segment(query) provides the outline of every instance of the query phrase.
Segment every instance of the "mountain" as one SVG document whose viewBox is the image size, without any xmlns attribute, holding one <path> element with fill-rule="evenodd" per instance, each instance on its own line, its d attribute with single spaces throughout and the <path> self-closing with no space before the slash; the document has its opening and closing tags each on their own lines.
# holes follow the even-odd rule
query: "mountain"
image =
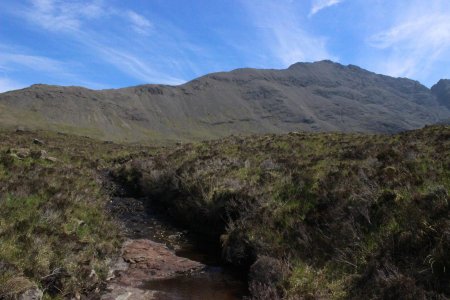
<svg viewBox="0 0 450 300">
<path fill-rule="evenodd" d="M 441 79 L 438 83 L 434 85 L 431 89 L 432 94 L 436 97 L 439 104 L 446 107 L 450 109 L 450 80 L 448 79 Z"/>
<path fill-rule="evenodd" d="M 394 78 L 373 73 L 352 65 L 345 66 L 327 60 L 313 63 L 297 63 L 284 70 L 262 69 L 238 69 L 233 71 L 209 74 L 179 86 L 157 85 L 143 85 L 119 89 L 93 90 L 80 87 L 71 87 L 36 85 L 20 90 L 0 94 L 0 126 L 48 129 L 116 141 L 169 140 L 195 140 L 222 137 L 232 134 L 279 133 L 304 130 L 309 131 L 330 131 L 395 132 L 416 128 L 450 119 L 449 92 L 449 81 L 441 81 L 431 90 L 416 81 L 404 78 Z"/>
</svg>

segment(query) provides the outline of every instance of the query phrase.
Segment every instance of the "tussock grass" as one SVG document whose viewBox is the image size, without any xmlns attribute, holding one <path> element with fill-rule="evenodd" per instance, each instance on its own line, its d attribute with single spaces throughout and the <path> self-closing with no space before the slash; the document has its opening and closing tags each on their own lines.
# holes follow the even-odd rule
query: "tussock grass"
<svg viewBox="0 0 450 300">
<path fill-rule="evenodd" d="M 155 149 L 134 145 L 118 145 L 70 135 L 39 132 L 0 132 L 0 284 L 4 296 L 15 292 L 4 288 L 16 279 L 43 288 L 47 298 L 95 293 L 106 277 L 108 264 L 120 247 L 121 237 L 118 227 L 104 210 L 110 195 L 105 174 L 110 170 L 118 183 L 132 195 L 144 195 L 176 220 L 222 244 L 223 259 L 231 264 L 250 268 L 250 287 L 255 299 L 281 299 L 330 298 L 334 299 L 450 297 L 450 239 L 449 200 L 450 178 L 450 126 L 431 126 L 423 129 L 394 135 L 381 135 L 326 133 L 298 133 L 231 138 Z M 31 155 L 22 158 L 11 149 L 28 149 Z M 41 149 L 57 160 L 49 160 L 37 154 Z M 43 145 L 32 143 L 35 138 L 44 141 Z"/>
<path fill-rule="evenodd" d="M 287 267 L 285 277 L 272 281 L 272 286 L 265 285 L 267 296 L 277 290 L 278 295 L 289 299 L 320 298 L 383 298 L 397 296 L 401 298 L 433 297 L 448 297 L 450 293 L 450 230 L 449 207 L 450 173 L 450 126 L 431 126 L 424 129 L 392 135 L 345 134 L 339 133 L 298 133 L 245 137 L 235 137 L 181 146 L 153 157 L 131 163 L 117 173 L 134 174 L 132 184 L 175 218 L 196 230 L 222 240 L 224 260 L 237 265 L 250 265 L 265 255 L 282 261 Z M 261 286 L 257 279 L 251 279 L 251 286 Z"/>
<path fill-rule="evenodd" d="M 118 227 L 105 211 L 105 205 L 109 199 L 110 192 L 104 185 L 105 180 L 102 176 L 106 169 L 129 159 L 133 153 L 139 153 L 141 148 L 133 146 L 122 146 L 110 143 L 97 142 L 92 139 L 61 134 L 41 132 L 6 132 L 0 132 L 0 278 L 1 296 L 10 296 L 23 291 L 22 285 L 14 282 L 25 282 L 29 285 L 35 285 L 44 290 L 46 297 L 67 296 L 94 293 L 106 278 L 110 261 L 120 248 L 121 238 Z M 30 155 L 21 158 L 13 154 L 15 149 L 27 149 Z M 40 155 L 42 149 L 49 156 L 56 158 L 56 161 L 51 161 Z M 36 139 L 44 144 L 32 142 Z"/>
</svg>

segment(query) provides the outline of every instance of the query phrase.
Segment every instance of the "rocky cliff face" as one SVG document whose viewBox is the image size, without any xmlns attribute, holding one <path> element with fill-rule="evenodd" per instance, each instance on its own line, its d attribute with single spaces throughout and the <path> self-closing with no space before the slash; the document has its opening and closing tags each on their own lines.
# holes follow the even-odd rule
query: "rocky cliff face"
<svg viewBox="0 0 450 300">
<path fill-rule="evenodd" d="M 432 94 L 436 97 L 438 102 L 443 106 L 450 108 L 450 80 L 448 79 L 441 79 L 438 83 L 434 85 L 431 89 Z"/>
<path fill-rule="evenodd" d="M 220 137 L 232 134 L 279 133 L 304 130 L 309 131 L 339 131 L 392 132 L 417 128 L 442 121 L 450 118 L 450 108 L 439 88 L 430 90 L 416 81 L 379 75 L 352 65 L 345 66 L 329 61 L 313 63 L 297 63 L 284 70 L 239 69 L 234 71 L 209 74 L 179 86 L 155 85 L 143 85 L 128 88 L 96 91 L 78 87 L 68 87 L 37 85 L 21 90 L 0 94 L 0 124 L 4 126 L 22 126 L 63 131 L 105 139 L 125 141 L 149 140 L 194 140 Z"/>
</svg>

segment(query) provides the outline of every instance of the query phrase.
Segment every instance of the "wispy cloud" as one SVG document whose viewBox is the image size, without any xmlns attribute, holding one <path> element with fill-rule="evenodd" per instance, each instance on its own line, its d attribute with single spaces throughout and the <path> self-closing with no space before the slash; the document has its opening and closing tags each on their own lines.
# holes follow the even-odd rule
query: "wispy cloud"
<svg viewBox="0 0 450 300">
<path fill-rule="evenodd" d="M 30 70 L 34 71 L 40 74 L 39 80 L 45 78 L 56 84 L 64 84 L 64 82 L 68 82 L 73 85 L 74 84 L 86 86 L 93 88 L 107 88 L 104 84 L 90 81 L 77 73 L 84 68 L 79 63 L 68 61 L 63 61 L 39 55 L 33 54 L 32 50 L 21 47 L 15 47 L 10 45 L 0 44 L 0 76 L 2 91 L 20 88 L 26 85 L 21 82 L 9 79 L 8 74 L 26 73 Z"/>
<path fill-rule="evenodd" d="M 442 6 L 429 4 L 427 8 L 422 5 L 413 5 L 414 9 L 407 11 L 398 12 L 399 18 L 394 25 L 386 29 L 371 36 L 368 40 L 370 46 L 383 52 L 384 56 L 380 64 L 380 69 L 384 72 L 393 76 L 416 77 L 421 77 L 431 72 L 439 61 L 445 60 L 449 61 L 450 53 L 450 9 L 445 6 L 447 1 L 435 1 L 442 3 Z"/>
<path fill-rule="evenodd" d="M 87 19 L 97 18 L 103 15 L 106 10 L 102 7 L 103 5 L 101 1 L 95 1 L 87 3 L 81 2 L 67 2 L 55 0 L 30 0 L 31 8 L 25 11 L 27 18 L 38 24 L 47 30 L 56 31 L 76 30 L 79 29 L 83 21 Z"/>
<path fill-rule="evenodd" d="M 152 23 L 146 18 L 143 16 L 133 11 L 129 11 L 125 14 L 129 19 L 131 21 L 131 25 L 134 31 L 140 34 L 145 35 L 149 35 L 153 27 Z"/>
<path fill-rule="evenodd" d="M 56 0 L 31 0 L 31 7 L 22 14 L 25 19 L 37 25 L 51 33 L 55 32 L 64 34 L 89 50 L 89 54 L 97 59 L 117 68 L 121 72 L 127 74 L 142 82 L 163 82 L 169 84 L 178 84 L 186 81 L 185 80 L 171 76 L 159 71 L 152 61 L 145 58 L 151 49 L 146 48 L 137 36 L 133 42 L 133 36 L 130 31 L 145 38 L 153 33 L 154 25 L 147 17 L 130 9 L 124 10 L 106 4 L 102 1 L 73 1 L 69 2 Z M 122 24 L 126 26 L 117 25 L 117 31 L 110 28 L 92 28 L 92 20 L 102 20 L 102 18 L 116 19 L 115 24 Z M 130 47 L 131 42 L 134 46 Z"/>
<path fill-rule="evenodd" d="M 278 1 L 272 0 L 250 4 L 250 2 L 244 2 L 248 9 L 250 15 L 257 28 L 263 36 L 265 45 L 285 67 L 293 63 L 301 61 L 314 61 L 324 59 L 338 59 L 327 51 L 327 38 L 312 34 L 305 29 L 304 22 L 301 17 L 295 2 L 287 1 Z"/>
<path fill-rule="evenodd" d="M 113 64 L 115 66 L 131 76 L 138 78 L 146 82 L 163 82 L 167 84 L 177 85 L 185 82 L 185 80 L 166 75 L 156 71 L 147 63 L 143 61 L 137 57 L 125 51 L 121 51 L 116 49 L 103 47 L 98 47 L 97 50 L 101 52 L 105 59 L 107 59 L 109 63 Z"/>
<path fill-rule="evenodd" d="M 344 1 L 342 0 L 313 0 L 312 6 L 310 11 L 309 16 L 310 17 L 314 15 L 320 11 L 324 9 L 338 4 Z"/>
<path fill-rule="evenodd" d="M 5 78 L 0 77 L 0 93 L 2 93 L 8 91 L 19 89 L 24 87 L 24 85 L 18 82 Z"/>
<path fill-rule="evenodd" d="M 0 55 L 0 68 L 5 69 L 13 68 L 15 64 L 23 67 L 43 72 L 52 72 L 60 74 L 65 73 L 68 68 L 68 65 L 56 60 L 41 56 L 31 55 L 27 54 L 9 53 L 2 52 Z"/>
</svg>

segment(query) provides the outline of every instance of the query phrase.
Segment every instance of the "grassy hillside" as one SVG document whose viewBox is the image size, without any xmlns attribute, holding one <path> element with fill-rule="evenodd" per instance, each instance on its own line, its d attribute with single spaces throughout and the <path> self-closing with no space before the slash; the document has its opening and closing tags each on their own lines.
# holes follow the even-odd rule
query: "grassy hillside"
<svg viewBox="0 0 450 300">
<path fill-rule="evenodd" d="M 284 70 L 262 69 L 238 69 L 233 71 L 209 74 L 179 86 L 155 85 L 145 85 L 111 90 L 92 90 L 80 87 L 67 87 L 43 85 L 34 85 L 28 88 L 0 94 L 0 126 L 21 126 L 26 128 L 58 131 L 101 139 L 123 142 L 154 142 L 195 141 L 225 137 L 231 134 L 244 134 L 285 133 L 293 131 L 305 131 L 322 132 L 326 131 L 390 133 L 414 129 L 450 119 L 450 108 L 446 103 L 445 80 L 431 90 L 416 81 L 404 78 L 394 78 L 373 73 L 351 65 L 347 66 L 327 61 L 313 63 L 297 63 Z"/>
<path fill-rule="evenodd" d="M 196 230 L 222 241 L 224 259 L 236 265 L 249 266 L 252 291 L 260 300 L 284 296 L 289 299 L 324 298 L 419 299 L 425 297 L 437 298 L 450 296 L 450 234 L 449 201 L 450 177 L 450 127 L 436 126 L 391 136 L 385 135 L 292 133 L 287 135 L 256 136 L 249 138 L 232 137 L 222 140 L 187 145 L 151 158 L 133 162 L 121 169 L 121 173 L 138 180 L 143 193 L 173 217 Z"/>
<path fill-rule="evenodd" d="M 99 142 L 86 138 L 51 133 L 11 132 L 1 131 L 0 136 L 0 298 L 17 294 L 36 284 L 46 292 L 46 297 L 81 294 L 91 294 L 99 287 L 106 277 L 111 259 L 121 246 L 119 229 L 105 211 L 105 205 L 109 199 L 109 191 L 104 186 L 106 169 L 127 158 L 129 154 L 140 151 L 138 147 L 116 145 Z"/>
<path fill-rule="evenodd" d="M 108 172 L 132 196 L 146 196 L 153 204 L 172 216 L 174 220 L 222 245 L 224 261 L 248 269 L 251 290 L 255 299 L 363 298 L 380 299 L 410 299 L 450 297 L 450 230 L 449 207 L 450 172 L 450 126 L 433 126 L 418 130 L 392 135 L 292 133 L 284 135 L 241 137 L 155 149 L 139 146 L 113 144 L 80 137 L 42 132 L 0 132 L 0 295 L 12 295 L 34 284 L 46 290 L 46 298 L 95 293 L 105 280 L 109 264 L 121 245 L 121 231 L 104 208 L 112 193 Z"/>
</svg>

